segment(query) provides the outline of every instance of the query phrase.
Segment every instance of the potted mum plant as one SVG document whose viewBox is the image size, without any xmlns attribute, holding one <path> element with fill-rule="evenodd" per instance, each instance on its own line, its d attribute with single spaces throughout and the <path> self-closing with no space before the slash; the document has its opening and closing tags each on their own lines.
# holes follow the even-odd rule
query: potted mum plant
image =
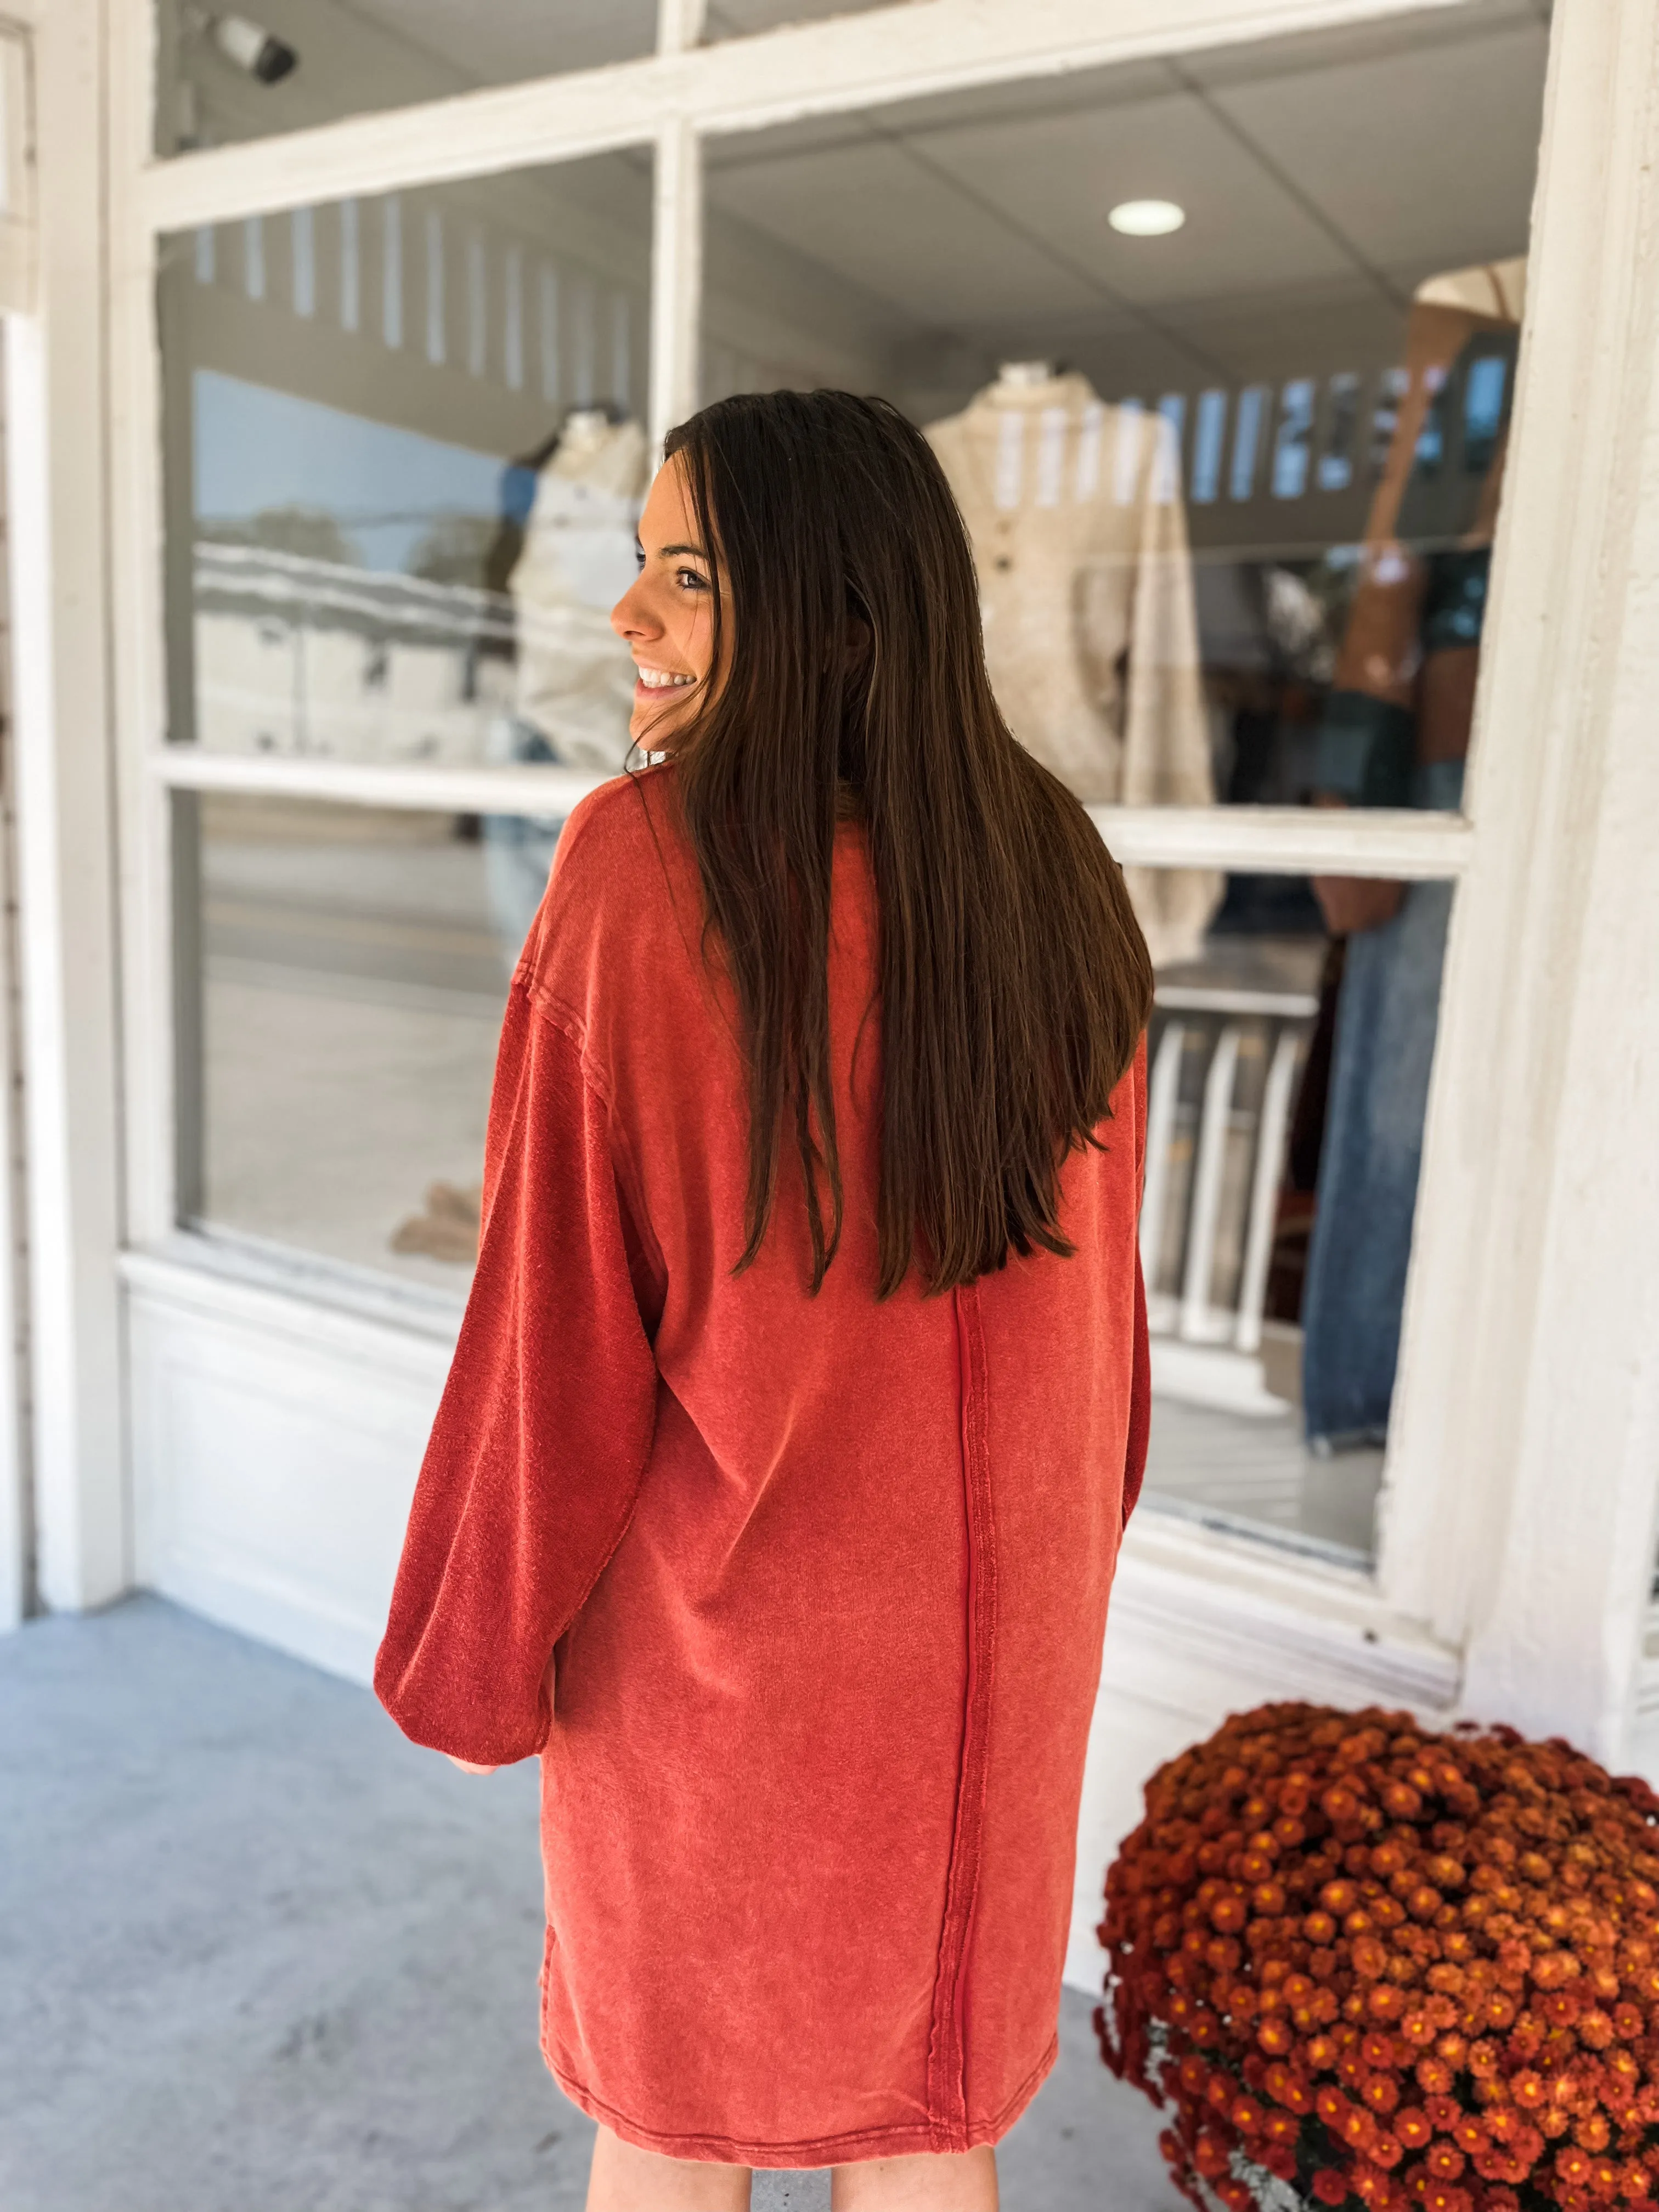
<svg viewBox="0 0 1659 2212">
<path fill-rule="evenodd" d="M 1170 2112 L 1161 2144 L 1177 2186 L 1201 2212 L 1293 2212 L 1313 2206 L 1394 2212 L 1582 2212 L 1614 2204 L 1659 2212 L 1659 1801 L 1642 1780 L 1614 1778 L 1564 1742 L 1530 1743 L 1504 1727 L 1431 1734 L 1407 1714 L 1281 1704 L 1242 1715 L 1160 1770 L 1146 1788 L 1146 1814 L 1109 1871 L 1101 1937 L 1109 1956 L 1103 2003 L 1095 2016 L 1107 2064 Z"/>
</svg>

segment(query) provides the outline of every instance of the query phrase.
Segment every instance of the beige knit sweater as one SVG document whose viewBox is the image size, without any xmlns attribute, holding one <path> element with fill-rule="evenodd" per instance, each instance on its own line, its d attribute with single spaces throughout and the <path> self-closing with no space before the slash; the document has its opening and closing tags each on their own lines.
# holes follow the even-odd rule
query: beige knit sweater
<svg viewBox="0 0 1659 2212">
<path fill-rule="evenodd" d="M 999 701 L 1017 737 L 1086 803 L 1200 805 L 1214 801 L 1178 457 L 1172 431 L 1158 416 L 1103 404 L 1084 377 L 1068 374 L 1031 386 L 988 386 L 961 413 L 927 430 L 966 520 L 978 566 L 988 662 Z M 1125 875 L 1155 963 L 1194 957 L 1224 884 L 1212 871 L 1129 867 Z"/>
</svg>

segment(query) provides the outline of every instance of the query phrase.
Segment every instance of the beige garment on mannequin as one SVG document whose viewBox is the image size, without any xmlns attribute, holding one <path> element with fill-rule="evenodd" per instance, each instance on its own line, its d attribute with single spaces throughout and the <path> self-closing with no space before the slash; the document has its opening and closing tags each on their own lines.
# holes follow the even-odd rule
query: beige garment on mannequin
<svg viewBox="0 0 1659 2212">
<path fill-rule="evenodd" d="M 611 628 L 610 610 L 635 580 L 635 532 L 649 473 L 646 439 L 639 424 L 577 414 L 540 474 L 523 548 L 508 583 L 516 612 L 515 711 L 519 720 L 543 732 L 565 764 L 616 773 L 627 756 L 635 672 L 629 651 Z"/>
<path fill-rule="evenodd" d="M 1030 385 L 988 386 L 961 413 L 927 428 L 968 525 L 979 570 L 988 661 L 999 700 L 1017 737 L 1086 803 L 1207 805 L 1214 797 L 1177 448 L 1170 427 L 1157 416 L 1102 404 L 1084 376 L 1066 374 Z M 1224 884 L 1212 871 L 1127 868 L 1125 876 L 1155 963 L 1195 957 Z"/>
</svg>

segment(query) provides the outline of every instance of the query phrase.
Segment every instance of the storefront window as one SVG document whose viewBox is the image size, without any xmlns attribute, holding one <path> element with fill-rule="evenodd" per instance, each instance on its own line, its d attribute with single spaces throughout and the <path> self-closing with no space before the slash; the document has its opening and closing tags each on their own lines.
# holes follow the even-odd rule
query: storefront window
<svg viewBox="0 0 1659 2212">
<path fill-rule="evenodd" d="M 508 980 L 546 879 L 559 827 L 557 820 L 450 815 L 218 794 L 182 794 L 175 800 L 175 846 L 180 860 L 178 925 L 182 1209 L 188 1224 L 463 1293 L 476 1253 L 479 1182 L 490 1079 Z"/>
<path fill-rule="evenodd" d="M 710 143 L 704 395 L 828 382 L 887 394 L 927 430 L 957 494 L 978 556 L 992 671 L 1015 732 L 1091 804 L 1457 806 L 1514 385 L 1547 33 L 1532 9 L 1484 5 L 1222 52 L 980 91 Z M 1142 915 L 1160 961 L 1194 957 L 1220 909 L 1221 879 L 1197 872 L 1164 878 Z"/>
<path fill-rule="evenodd" d="M 887 395 L 930 436 L 975 543 L 993 678 L 1014 732 L 1091 807 L 1286 809 L 1460 809 L 1516 380 L 1547 30 L 1523 0 L 1474 0 L 1462 8 L 1196 56 L 1038 79 L 708 140 L 700 396 L 829 384 Z M 643 148 L 550 168 L 319 205 L 169 236 L 161 253 L 171 744 L 294 763 L 295 798 L 181 792 L 176 801 L 180 1216 L 187 1224 L 459 1293 L 471 1261 L 489 1069 L 507 976 L 547 876 L 556 821 L 430 811 L 431 787 L 374 781 L 389 812 L 303 795 L 307 762 L 467 769 L 545 763 L 607 775 L 625 763 L 633 668 L 607 617 L 634 572 L 633 532 L 647 483 L 652 169 Z M 1143 1244 L 1158 1404 L 1146 1490 L 1163 1509 L 1354 1564 L 1366 1561 L 1389 1425 L 1452 885 L 1172 864 L 1127 871 L 1157 969 Z M 715 0 L 705 35 L 716 40 L 833 12 L 811 0 Z"/>
<path fill-rule="evenodd" d="M 481 85 L 504 83 L 584 69 L 650 52 L 655 41 L 657 0 L 544 0 L 538 7 L 475 7 L 453 0 L 251 0 L 248 9 L 193 4 L 193 0 L 158 0 L 156 150 L 163 155 L 268 136 L 354 115 L 434 100 Z"/>
<path fill-rule="evenodd" d="M 632 668 L 606 617 L 633 575 L 634 527 L 646 482 L 651 161 L 641 151 L 547 170 L 252 218 L 166 240 L 160 283 L 167 400 L 171 738 L 222 752 L 461 764 L 544 759 L 613 773 L 626 752 Z"/>
<path fill-rule="evenodd" d="M 1162 970 L 1149 1042 L 1148 1145 L 1141 1236 L 1158 1403 L 1147 1477 L 1149 1499 L 1208 1524 L 1268 1533 L 1341 1559 L 1368 1556 L 1395 1376 L 1451 891 L 1447 883 L 1235 877 L 1200 957 Z"/>
</svg>

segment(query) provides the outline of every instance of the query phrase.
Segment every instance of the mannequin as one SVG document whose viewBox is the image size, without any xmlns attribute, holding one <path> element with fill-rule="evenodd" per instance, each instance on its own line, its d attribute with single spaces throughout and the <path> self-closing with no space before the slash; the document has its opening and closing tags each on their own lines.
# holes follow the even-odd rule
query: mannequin
<svg viewBox="0 0 1659 2212">
<path fill-rule="evenodd" d="M 647 476 L 645 434 L 637 422 L 610 421 L 601 410 L 580 410 L 568 417 L 554 452 L 540 471 L 521 551 L 507 583 L 516 614 L 515 720 L 540 732 L 562 764 L 619 770 L 625 755 L 635 675 L 629 653 L 609 626 L 610 610 L 634 580 L 635 530 Z"/>
<path fill-rule="evenodd" d="M 649 473 L 646 437 L 638 423 L 605 409 L 581 409 L 568 414 L 551 445 L 506 472 L 503 507 L 527 505 L 515 554 L 504 580 L 515 613 L 514 712 L 490 726 L 487 757 L 497 764 L 542 762 L 615 774 L 627 757 L 635 672 L 629 652 L 610 627 L 609 612 L 635 576 L 635 531 Z M 503 945 L 514 959 L 544 891 L 562 818 L 489 816 L 483 820 L 491 899 Z"/>
<path fill-rule="evenodd" d="M 1166 424 L 1133 405 L 1106 407 L 1083 376 L 1060 373 L 1049 361 L 1012 361 L 960 414 L 927 430 L 963 511 L 979 568 L 988 665 L 1014 734 L 1087 804 L 1211 804 L 1214 798 L 1176 440 Z M 1223 885 L 1211 871 L 1127 869 L 1126 878 L 1156 963 L 1194 957 Z"/>
<path fill-rule="evenodd" d="M 491 724 L 485 757 L 494 764 L 545 763 L 617 772 L 627 758 L 635 672 L 631 655 L 610 627 L 609 611 L 635 579 L 635 531 L 648 476 L 647 441 L 640 426 L 613 410 L 574 410 L 546 444 L 502 471 L 501 528 L 486 564 L 486 582 L 509 593 L 516 613 L 513 712 Z M 486 814 L 482 819 L 487 888 L 507 966 L 514 963 L 545 888 L 563 817 Z M 391 1239 L 393 1250 L 469 1266 L 476 1257 L 480 1192 L 437 1182 L 427 1190 L 424 1211 L 401 1223 Z"/>
<path fill-rule="evenodd" d="M 1407 366 L 1411 378 L 1368 520 L 1364 559 L 1320 735 L 1316 804 L 1457 806 L 1469 738 L 1491 550 L 1504 469 L 1526 268 L 1522 259 L 1448 272 L 1419 289 L 1407 329 Z M 1318 878 L 1314 884 L 1332 933 L 1347 939 L 1303 1305 L 1304 1423 L 1317 1449 L 1378 1442 L 1385 1436 L 1395 1367 L 1450 896 L 1449 885 Z"/>
</svg>

